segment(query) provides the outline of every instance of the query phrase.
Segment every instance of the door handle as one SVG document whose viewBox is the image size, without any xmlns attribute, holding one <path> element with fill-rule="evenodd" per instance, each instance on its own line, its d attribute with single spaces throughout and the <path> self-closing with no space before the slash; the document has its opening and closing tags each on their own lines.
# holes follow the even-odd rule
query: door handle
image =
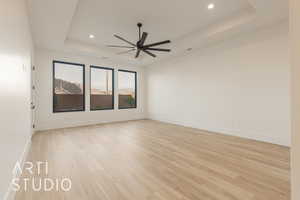
<svg viewBox="0 0 300 200">
<path fill-rule="evenodd" d="M 33 102 L 31 102 L 31 108 L 32 110 L 35 109 L 35 104 L 34 106 Z"/>
</svg>

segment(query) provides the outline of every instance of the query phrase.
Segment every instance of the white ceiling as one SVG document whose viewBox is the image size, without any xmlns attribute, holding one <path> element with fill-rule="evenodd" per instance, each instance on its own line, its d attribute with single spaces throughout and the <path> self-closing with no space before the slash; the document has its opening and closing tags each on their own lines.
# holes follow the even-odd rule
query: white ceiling
<svg viewBox="0 0 300 200">
<path fill-rule="evenodd" d="M 206 46 L 229 38 L 235 35 L 257 30 L 260 27 L 282 21 L 288 18 L 288 1 L 284 0 L 168 0 L 127 0 L 125 1 L 119 0 L 28 0 L 32 28 L 35 44 L 39 48 L 43 48 L 60 51 L 66 51 L 84 55 L 88 55 L 110 60 L 117 64 L 146 65 L 186 53 L 187 48 L 199 49 Z M 164 46 L 172 49 L 172 53 L 156 53 L 159 57 L 153 58 L 143 54 L 139 59 L 134 59 L 134 53 L 130 54 L 116 55 L 122 50 L 105 47 L 110 44 L 119 45 L 125 45 L 127 44 L 113 37 L 113 34 L 117 34 L 135 43 L 136 43 L 138 35 L 136 24 L 139 22 L 143 22 L 143 30 L 149 33 L 146 43 L 150 43 L 170 39 L 172 43 Z M 214 2 L 215 6 L 214 10 L 208 10 L 207 5 Z M 90 34 L 96 35 L 94 39 L 89 38 Z"/>
</svg>

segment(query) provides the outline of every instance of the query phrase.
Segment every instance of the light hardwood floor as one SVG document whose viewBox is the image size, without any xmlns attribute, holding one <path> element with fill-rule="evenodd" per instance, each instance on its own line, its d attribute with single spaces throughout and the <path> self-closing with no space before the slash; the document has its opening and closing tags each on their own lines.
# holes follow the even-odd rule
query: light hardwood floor
<svg viewBox="0 0 300 200">
<path fill-rule="evenodd" d="M 72 188 L 70 192 L 34 192 L 30 189 L 23 193 L 24 185 L 16 196 L 16 200 L 123 200 L 290 200 L 290 166 L 289 149 L 281 146 L 234 137 L 211 133 L 199 130 L 148 120 L 135 121 L 98 125 L 41 132 L 34 136 L 28 161 L 49 161 L 49 175 L 39 175 L 50 178 L 69 177 L 72 181 Z M 24 173 L 22 178 L 39 178 L 35 169 L 35 174 Z"/>
</svg>

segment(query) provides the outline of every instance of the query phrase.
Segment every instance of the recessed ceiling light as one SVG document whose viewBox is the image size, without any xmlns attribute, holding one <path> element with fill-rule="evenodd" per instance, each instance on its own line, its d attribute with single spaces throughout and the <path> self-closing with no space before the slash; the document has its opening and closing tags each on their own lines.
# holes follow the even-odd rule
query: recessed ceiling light
<svg viewBox="0 0 300 200">
<path fill-rule="evenodd" d="M 89 36 L 90 40 L 91 39 L 95 38 L 95 36 L 91 34 Z"/>
<path fill-rule="evenodd" d="M 210 10 L 214 8 L 216 6 L 212 3 L 208 5 L 208 9 Z"/>
</svg>

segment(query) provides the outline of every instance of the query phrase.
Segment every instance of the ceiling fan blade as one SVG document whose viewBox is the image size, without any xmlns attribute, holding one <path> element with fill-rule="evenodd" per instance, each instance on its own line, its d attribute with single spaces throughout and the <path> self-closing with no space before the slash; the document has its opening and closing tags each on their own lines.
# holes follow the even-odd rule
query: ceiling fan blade
<svg viewBox="0 0 300 200">
<path fill-rule="evenodd" d="M 148 35 L 148 33 L 147 32 L 143 32 L 141 39 L 139 42 L 139 46 L 143 46 Z"/>
<path fill-rule="evenodd" d="M 138 58 L 141 50 L 139 48 L 136 53 L 135 59 L 136 58 Z"/>
<path fill-rule="evenodd" d="M 143 48 L 146 48 L 159 45 L 166 44 L 172 42 L 169 40 L 165 40 L 165 41 L 154 43 L 143 46 Z"/>
<path fill-rule="evenodd" d="M 119 55 L 125 54 L 136 50 L 134 49 L 129 49 L 131 50 L 123 51 L 116 54 Z"/>
<path fill-rule="evenodd" d="M 146 50 L 157 51 L 169 52 L 172 50 L 170 49 L 155 48 L 146 48 Z"/>
<path fill-rule="evenodd" d="M 107 47 L 118 48 L 135 48 L 131 46 L 126 46 L 112 45 L 107 45 Z"/>
<path fill-rule="evenodd" d="M 153 57 L 156 57 L 156 55 L 144 49 L 142 49 L 142 51 Z"/>
<path fill-rule="evenodd" d="M 137 45 L 134 44 L 129 41 L 128 41 L 125 39 L 115 34 L 114 36 L 119 39 L 135 47 Z"/>
</svg>

